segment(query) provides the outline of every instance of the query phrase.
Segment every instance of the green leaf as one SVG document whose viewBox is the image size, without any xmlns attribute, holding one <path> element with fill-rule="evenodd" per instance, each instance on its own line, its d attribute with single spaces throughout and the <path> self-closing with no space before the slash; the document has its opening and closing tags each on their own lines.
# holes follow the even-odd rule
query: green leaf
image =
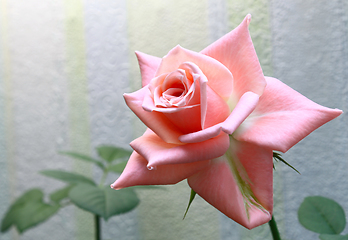
<svg viewBox="0 0 348 240">
<path fill-rule="evenodd" d="M 330 199 L 324 197 L 318 196 L 306 197 L 300 206 L 298 211 L 298 215 L 299 221 L 302 225 L 309 230 L 322 234 L 337 234 L 341 233 L 344 229 L 346 224 L 345 214 L 343 208 L 336 202 Z"/>
<path fill-rule="evenodd" d="M 190 207 L 190 206 L 194 199 L 196 195 L 196 193 L 192 188 L 191 191 L 189 202 L 187 208 L 183 217 L 184 220 L 186 216 Z"/>
<path fill-rule="evenodd" d="M 62 181 L 67 182 L 71 184 L 78 183 L 86 183 L 94 185 L 96 185 L 94 181 L 91 179 L 83 175 L 78 174 L 60 170 L 43 170 L 45 171 L 41 171 L 40 173 L 48 177 L 54 178 Z"/>
<path fill-rule="evenodd" d="M 16 210 L 20 208 L 22 206 L 26 204 L 26 202 L 31 201 L 39 200 L 43 198 L 43 194 L 41 190 L 39 189 L 32 189 L 28 191 L 27 191 L 12 204 L 11 205 L 1 222 L 1 232 L 4 232 L 8 230 L 14 223 L 16 218 L 15 217 Z"/>
<path fill-rule="evenodd" d="M 125 188 L 127 189 L 115 190 L 111 189 L 109 186 L 99 187 L 81 183 L 77 185 L 70 191 L 69 196 L 72 202 L 81 208 L 94 214 L 96 214 L 102 217 L 106 220 L 112 216 L 130 211 L 138 205 L 139 200 L 135 192 L 131 189 Z"/>
<path fill-rule="evenodd" d="M 322 234 L 318 237 L 322 240 L 348 240 L 348 235 L 336 235 L 326 234 Z"/>
<path fill-rule="evenodd" d="M 127 161 L 123 161 L 125 162 L 121 162 L 117 164 L 110 165 L 107 169 L 109 171 L 111 171 L 117 173 L 122 173 L 127 163 Z"/>
<path fill-rule="evenodd" d="M 103 164 L 100 160 L 96 159 L 95 159 L 91 157 L 90 156 L 75 152 L 69 151 L 63 151 L 58 153 L 62 154 L 67 155 L 76 159 L 82 160 L 84 161 L 93 163 L 100 167 L 100 168 L 104 170 L 105 168 Z"/>
<path fill-rule="evenodd" d="M 120 158 L 129 157 L 131 153 L 131 151 L 120 148 L 114 146 L 110 146 L 104 145 L 105 146 L 101 146 L 97 147 L 97 151 L 99 156 L 108 162 L 111 162 L 115 160 Z"/>
<path fill-rule="evenodd" d="M 25 193 L 12 204 L 9 209 L 2 221 L 1 228 L 1 232 L 7 231 L 12 225 L 16 226 L 20 233 L 22 233 L 26 230 L 40 223 L 45 221 L 59 210 L 60 206 L 59 204 L 50 205 L 43 202 L 43 192 L 39 189 L 32 189 Z"/>
<path fill-rule="evenodd" d="M 58 203 L 62 200 L 68 197 L 68 195 L 70 191 L 75 185 L 69 185 L 65 187 L 54 192 L 50 194 L 50 199 L 54 202 Z"/>
<path fill-rule="evenodd" d="M 60 204 L 51 205 L 44 203 L 41 200 L 40 202 L 36 201 L 30 201 L 22 208 L 17 210 L 17 215 L 16 222 L 15 224 L 20 233 L 22 233 L 29 228 L 33 227 L 40 223 L 45 221 L 50 217 L 56 213 L 60 208 Z"/>
</svg>

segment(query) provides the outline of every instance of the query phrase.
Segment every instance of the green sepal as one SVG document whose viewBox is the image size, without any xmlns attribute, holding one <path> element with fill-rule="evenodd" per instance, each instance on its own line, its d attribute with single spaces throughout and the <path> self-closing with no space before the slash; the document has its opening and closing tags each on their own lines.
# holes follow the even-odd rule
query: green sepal
<svg viewBox="0 0 348 240">
<path fill-rule="evenodd" d="M 273 151 L 273 156 L 274 160 L 282 162 L 287 165 L 287 166 L 291 168 L 299 174 L 301 175 L 301 173 L 295 168 L 287 162 L 282 158 L 280 153 L 274 152 Z M 275 170 L 274 164 L 273 167 Z"/>
<path fill-rule="evenodd" d="M 132 152 L 128 150 L 121 148 L 113 146 L 104 145 L 102 146 L 97 147 L 97 152 L 100 157 L 106 161 L 110 163 L 117 159 L 128 157 L 129 157 Z"/>
<path fill-rule="evenodd" d="M 75 173 L 59 170 L 44 170 L 40 172 L 40 173 L 46 176 L 72 184 L 79 183 L 86 183 L 94 185 L 96 185 L 96 183 L 91 179 L 83 175 L 82 175 Z"/>
<path fill-rule="evenodd" d="M 105 169 L 105 167 L 103 163 L 99 160 L 91 157 L 90 156 L 75 152 L 69 151 L 61 151 L 60 154 L 63 154 L 74 158 L 80 160 L 96 164 L 99 167 L 103 170 Z"/>
<path fill-rule="evenodd" d="M 191 190 L 190 197 L 188 205 L 184 214 L 183 219 L 184 220 L 187 214 L 192 202 L 193 202 L 194 199 L 196 195 L 196 193 L 192 188 Z"/>
<path fill-rule="evenodd" d="M 312 196 L 310 197 L 306 197 L 300 206 L 298 212 L 298 218 L 301 225 L 307 229 L 314 232 L 322 234 L 340 234 L 344 230 L 346 223 L 345 214 L 343 209 L 338 203 L 331 199 L 319 196 Z"/>
<path fill-rule="evenodd" d="M 139 200 L 134 190 L 127 188 L 119 190 L 115 190 L 110 188 L 109 186 L 99 187 L 88 184 L 80 183 L 70 190 L 69 196 L 72 202 L 77 206 L 85 210 L 104 218 L 106 220 L 112 216 L 130 211 L 135 208 L 139 204 Z"/>
<path fill-rule="evenodd" d="M 45 221 L 57 212 L 60 208 L 60 204 L 55 204 L 51 205 L 43 202 L 43 192 L 39 189 L 31 189 L 25 193 L 14 202 L 10 207 L 5 216 L 2 220 L 1 225 L 1 232 L 5 232 L 13 225 L 17 228 L 20 233 L 22 233 L 28 229 L 35 226 L 40 223 Z"/>
</svg>

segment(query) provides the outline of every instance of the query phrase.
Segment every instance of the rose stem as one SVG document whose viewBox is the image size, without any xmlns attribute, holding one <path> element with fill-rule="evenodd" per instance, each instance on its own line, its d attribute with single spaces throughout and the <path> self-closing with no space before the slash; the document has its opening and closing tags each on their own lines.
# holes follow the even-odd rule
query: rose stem
<svg viewBox="0 0 348 240">
<path fill-rule="evenodd" d="M 100 225 L 100 217 L 96 214 L 94 214 L 95 224 L 95 239 L 97 240 L 101 240 L 101 236 Z"/>
<path fill-rule="evenodd" d="M 270 227 L 271 232 L 273 237 L 273 240 L 281 240 L 279 230 L 278 230 L 276 222 L 272 214 L 272 217 L 270 221 L 268 222 Z"/>
</svg>

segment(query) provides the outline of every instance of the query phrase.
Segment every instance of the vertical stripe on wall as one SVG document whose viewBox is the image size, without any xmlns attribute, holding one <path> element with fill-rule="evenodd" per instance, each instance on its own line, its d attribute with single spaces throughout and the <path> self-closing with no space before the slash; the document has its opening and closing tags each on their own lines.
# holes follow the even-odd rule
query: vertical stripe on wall
<svg viewBox="0 0 348 240">
<path fill-rule="evenodd" d="M 9 37 L 9 46 L 11 57 L 11 76 L 13 87 L 11 95 L 13 99 L 13 115 L 16 171 L 16 175 L 11 177 L 17 180 L 16 197 L 31 188 L 38 187 L 44 190 L 45 194 L 52 192 L 63 185 L 60 181 L 42 176 L 38 172 L 45 169 L 71 169 L 71 159 L 58 155 L 56 151 L 68 149 L 66 133 L 68 129 L 67 113 L 66 80 L 64 72 L 65 49 L 63 15 L 63 4 L 59 1 L 42 2 L 41 0 L 24 1 L 8 1 Z M 73 207 L 69 207 L 63 209 L 56 215 L 43 224 L 29 230 L 22 235 L 19 239 L 29 239 L 33 238 L 44 239 L 47 232 L 51 234 L 50 239 L 72 238 L 73 218 L 71 214 Z"/>
<path fill-rule="evenodd" d="M 65 0 L 66 28 L 67 67 L 69 98 L 69 139 L 71 150 L 87 154 L 91 154 L 89 116 L 87 84 L 86 69 L 86 51 L 84 34 L 83 7 L 82 0 Z M 82 240 L 93 239 L 94 228 L 92 214 L 78 209 L 76 211 L 76 224 L 77 238 Z M 91 166 L 76 160 L 74 167 L 74 171 L 85 174 L 91 174 Z"/>
<path fill-rule="evenodd" d="M 126 0 L 105 0 L 101 1 L 89 0 L 84 1 L 85 16 L 84 20 L 86 31 L 87 72 L 90 107 L 91 143 L 93 148 L 100 145 L 113 145 L 131 149 L 129 144 L 132 140 L 133 131 L 132 124 L 132 113 L 125 103 L 122 93 L 130 92 L 129 85 L 129 66 L 127 24 Z M 139 239 L 137 209 L 133 211 L 115 216 L 106 221 L 102 220 L 102 235 L 103 239 Z M 117 178 L 117 174 L 109 174 L 105 184 L 109 185 Z M 94 169 L 93 174 L 99 180 L 101 175 L 99 169 Z"/>
<path fill-rule="evenodd" d="M 129 46 L 130 52 L 130 66 L 132 86 L 133 90 L 141 88 L 139 69 L 134 53 L 135 50 L 156 56 L 163 57 L 167 52 L 178 44 L 190 50 L 199 51 L 208 45 L 210 41 L 209 37 L 208 18 L 208 5 L 206 1 L 195 0 L 190 2 L 184 0 L 160 1 L 153 0 L 149 1 L 133 0 L 127 2 Z M 220 239 L 218 211 L 199 197 L 196 197 L 185 220 L 182 220 L 189 198 L 190 190 L 185 180 L 177 185 L 165 187 L 165 190 L 150 190 L 138 191 L 142 201 L 138 208 L 139 225 L 140 225 L 142 238 L 154 240 L 159 239 Z M 134 125 L 136 137 L 142 134 L 145 128 L 142 123 L 138 122 Z"/>
<path fill-rule="evenodd" d="M 228 20 L 228 12 L 226 0 L 208 0 L 208 14 L 209 20 L 208 18 L 209 32 L 209 39 L 210 39 L 209 43 L 211 43 L 217 40 L 226 34 L 230 31 L 231 31 Z"/>
<path fill-rule="evenodd" d="M 7 100 L 3 105 L 9 110 L 5 112 L 6 124 L 5 129 L 11 131 L 12 138 L 5 135 L 7 143 L 16 147 L 7 148 L 6 151 L 10 150 L 12 157 L 8 159 L 7 166 L 16 165 L 15 173 L 8 171 L 7 175 L 13 183 L 17 185 L 11 197 L 18 197 L 30 188 L 38 187 L 48 193 L 61 186 L 61 182 L 46 178 L 37 172 L 50 168 L 62 168 L 70 166 L 56 154 L 60 146 L 64 145 L 65 139 L 59 139 L 61 132 L 65 130 L 62 116 L 66 116 L 63 105 L 64 99 L 62 92 L 65 92 L 62 65 L 59 60 L 63 59 L 62 55 L 61 18 L 62 9 L 58 2 L 42 2 L 35 0 L 41 3 L 39 9 L 33 1 L 28 2 L 16 1 L 7 1 L 8 6 L 1 8 L 2 12 L 1 16 L 6 18 L 7 30 L 1 29 L 1 37 L 7 36 L 6 44 L 2 44 L 1 48 L 8 52 L 7 63 L 3 61 L 1 67 L 9 69 L 7 78 L 1 78 L 10 83 L 10 87 L 4 87 L 5 99 L 10 99 L 10 104 Z M 69 235 L 72 224 L 66 208 L 43 224 L 29 230 L 19 237 L 20 239 L 43 238 L 46 232 L 52 234 L 51 238 L 56 237 L 60 238 Z M 2 189 L 1 199 L 7 197 L 7 201 L 12 200 L 10 196 L 5 196 L 6 188 Z M 6 14 L 2 13 L 7 10 Z M 6 208 L 10 205 L 6 204 Z"/>
<path fill-rule="evenodd" d="M 348 34 L 347 22 L 348 16 L 347 1 L 337 0 L 329 1 L 303 0 L 294 0 L 290 1 L 274 0 L 272 4 L 273 57 L 274 61 L 274 70 L 275 76 L 313 101 L 327 107 L 343 109 L 343 114 L 329 123 L 316 130 L 286 153 L 286 160 L 293 165 L 301 172 L 300 176 L 294 174 L 292 170 L 287 168 L 283 168 L 283 187 L 285 218 L 284 222 L 287 229 L 282 232 L 287 239 L 317 239 L 318 235 L 303 228 L 299 223 L 297 217 L 297 211 L 304 198 L 308 196 L 319 195 L 331 198 L 340 203 L 347 213 L 348 208 L 347 179 L 348 165 L 347 157 L 348 151 L 348 130 L 347 99 L 348 87 L 347 82 L 348 76 L 347 63 L 348 50 L 347 46 Z M 343 235 L 347 233 L 347 229 Z"/>
<path fill-rule="evenodd" d="M 229 19 L 230 29 L 232 29 L 239 25 L 241 21 L 246 15 L 250 13 L 252 17 L 249 28 L 250 33 L 263 71 L 266 76 L 272 76 L 273 71 L 272 62 L 272 44 L 271 40 L 272 38 L 270 22 L 269 0 L 226 0 L 229 14 Z"/>
<path fill-rule="evenodd" d="M 15 174 L 14 149 L 13 114 L 12 88 L 11 75 L 11 63 L 8 43 L 9 43 L 8 15 L 7 13 L 8 9 L 7 0 L 0 0 L 0 125 L 0 179 L 1 177 L 0 186 L 1 191 L 0 214 L 3 217 L 13 199 L 15 190 L 15 183 L 14 178 Z M 3 236 L 4 239 L 10 239 L 11 231 Z M 13 239 L 18 239 L 18 235 L 12 230 L 12 235 Z"/>
</svg>

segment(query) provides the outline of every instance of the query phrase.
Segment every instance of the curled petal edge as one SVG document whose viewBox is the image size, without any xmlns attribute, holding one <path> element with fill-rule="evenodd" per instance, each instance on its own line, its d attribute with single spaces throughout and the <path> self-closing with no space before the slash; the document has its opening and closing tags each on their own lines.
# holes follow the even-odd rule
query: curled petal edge
<svg viewBox="0 0 348 240">
<path fill-rule="evenodd" d="M 181 164 L 208 160 L 216 158 L 222 156 L 226 152 L 229 147 L 230 142 L 228 134 L 221 133 L 217 136 L 206 141 L 199 143 L 192 143 L 179 145 L 166 143 L 150 130 L 148 129 L 144 135 L 138 138 L 131 142 L 131 147 L 139 154 L 148 161 L 147 168 L 150 169 L 156 168 L 156 167 L 161 165 L 176 164 Z"/>
<path fill-rule="evenodd" d="M 256 107 L 259 100 L 259 95 L 252 92 L 245 92 L 242 96 L 236 106 L 228 117 L 224 122 L 218 124 L 200 131 L 179 136 L 179 141 L 186 143 L 191 143 L 202 142 L 214 137 L 218 136 L 222 130 L 224 132 L 228 134 L 232 134 L 249 115 L 253 112 Z"/>
<path fill-rule="evenodd" d="M 159 166 L 154 170 L 150 170 L 146 167 L 148 162 L 140 155 L 134 151 L 131 156 L 122 174 L 110 187 L 116 190 L 124 188 L 129 187 L 140 185 L 162 185 L 175 184 L 187 178 L 200 171 L 209 165 L 210 160 L 183 164 L 172 164 Z"/>
</svg>

